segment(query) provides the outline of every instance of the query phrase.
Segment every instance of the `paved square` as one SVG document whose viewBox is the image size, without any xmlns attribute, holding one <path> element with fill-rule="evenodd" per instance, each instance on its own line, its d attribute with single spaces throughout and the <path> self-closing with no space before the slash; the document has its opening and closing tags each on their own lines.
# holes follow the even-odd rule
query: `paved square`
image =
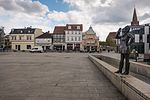
<svg viewBox="0 0 150 100">
<path fill-rule="evenodd" d="M 22 52 L 18 53 L 17 52 L 13 52 L 11 53 L 0 53 L 0 100 L 125 100 L 124 96 L 113 86 L 110 82 L 94 65 L 88 58 L 88 54 L 80 53 L 26 53 Z"/>
</svg>

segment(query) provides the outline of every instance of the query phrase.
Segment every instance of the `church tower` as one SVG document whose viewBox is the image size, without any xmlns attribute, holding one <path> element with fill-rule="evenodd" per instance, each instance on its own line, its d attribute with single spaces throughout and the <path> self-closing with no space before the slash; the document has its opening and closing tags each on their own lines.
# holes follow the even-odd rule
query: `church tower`
<svg viewBox="0 0 150 100">
<path fill-rule="evenodd" d="M 133 18 L 132 19 L 131 26 L 138 26 L 139 24 L 138 17 L 137 19 L 136 9 L 134 8 Z"/>
</svg>

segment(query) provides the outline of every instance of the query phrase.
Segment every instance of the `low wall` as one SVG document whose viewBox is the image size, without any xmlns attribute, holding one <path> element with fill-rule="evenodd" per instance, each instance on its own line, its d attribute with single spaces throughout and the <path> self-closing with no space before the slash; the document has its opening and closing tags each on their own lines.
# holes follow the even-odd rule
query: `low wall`
<svg viewBox="0 0 150 100">
<path fill-rule="evenodd" d="M 126 98 L 130 100 L 150 100 L 150 85 L 130 75 L 122 75 L 114 73 L 114 72 L 118 69 L 101 60 L 91 55 L 89 55 L 89 58 L 104 74 L 114 85 L 115 86 L 119 89 Z"/>
<path fill-rule="evenodd" d="M 147 77 L 150 78 L 150 65 L 143 64 L 136 62 L 130 61 L 130 70 L 131 72 L 139 74 Z M 93 55 L 96 57 L 102 60 L 103 61 L 104 61 L 113 66 L 117 68 L 119 67 L 119 64 L 120 60 L 113 58 L 101 55 Z"/>
</svg>

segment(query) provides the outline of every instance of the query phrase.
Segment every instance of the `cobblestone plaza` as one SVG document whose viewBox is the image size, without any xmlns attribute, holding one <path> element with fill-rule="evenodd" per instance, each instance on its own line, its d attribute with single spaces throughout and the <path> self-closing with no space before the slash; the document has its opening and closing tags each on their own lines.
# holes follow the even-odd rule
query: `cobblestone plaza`
<svg viewBox="0 0 150 100">
<path fill-rule="evenodd" d="M 6 54 L 1 52 L 0 57 L 0 100 L 125 100 L 125 98 L 112 84 L 95 66 L 88 58 L 88 54 L 84 53 L 33 53 L 11 52 Z"/>
</svg>

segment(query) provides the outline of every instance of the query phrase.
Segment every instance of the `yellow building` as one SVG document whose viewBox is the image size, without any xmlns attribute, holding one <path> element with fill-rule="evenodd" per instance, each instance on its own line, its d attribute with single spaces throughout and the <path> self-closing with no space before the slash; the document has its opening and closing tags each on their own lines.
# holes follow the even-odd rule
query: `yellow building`
<svg viewBox="0 0 150 100">
<path fill-rule="evenodd" d="M 35 38 L 42 34 L 42 29 L 27 27 L 29 28 L 17 29 L 12 29 L 10 33 L 10 37 L 11 47 L 12 50 L 23 51 L 23 50 L 27 51 L 30 50 L 34 45 L 35 47 Z"/>
<path fill-rule="evenodd" d="M 99 51 L 99 39 L 96 35 L 96 34 L 92 28 L 91 25 L 88 30 L 82 34 L 82 49 L 85 51 L 90 52 L 94 52 Z"/>
</svg>

